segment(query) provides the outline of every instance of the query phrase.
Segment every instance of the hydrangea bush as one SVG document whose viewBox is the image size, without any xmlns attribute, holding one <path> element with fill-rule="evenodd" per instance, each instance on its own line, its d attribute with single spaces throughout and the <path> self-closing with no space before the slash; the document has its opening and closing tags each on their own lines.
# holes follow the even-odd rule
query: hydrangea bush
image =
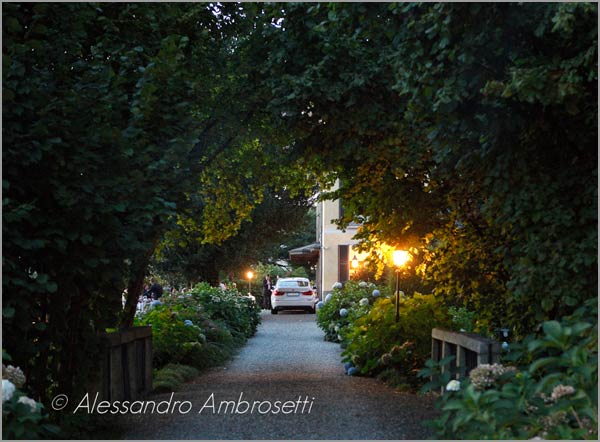
<svg viewBox="0 0 600 442">
<path fill-rule="evenodd" d="M 136 319 L 135 325 L 151 325 L 153 330 L 153 344 L 154 366 L 159 368 L 169 363 L 187 364 L 197 368 L 204 368 L 220 364 L 226 360 L 233 352 L 238 347 L 254 334 L 260 321 L 260 310 L 257 304 L 235 291 L 211 287 L 205 283 L 200 283 L 191 292 L 166 299 L 164 304 L 153 308 Z"/>
<path fill-rule="evenodd" d="M 471 371 L 468 377 L 460 380 L 460 388 L 453 391 L 449 388 L 438 400 L 436 405 L 441 411 L 441 417 L 431 422 L 437 437 L 443 439 L 598 439 L 598 372 L 597 307 L 596 300 L 591 300 L 572 315 L 560 321 L 548 321 L 542 324 L 540 335 L 530 335 L 521 343 L 511 345 L 511 351 L 505 358 L 502 364 L 482 365 Z M 440 366 L 430 360 L 420 376 L 427 377 L 436 374 L 437 380 L 428 384 L 426 390 L 439 388 L 447 384 L 452 375 L 451 370 L 440 376 Z"/>
<path fill-rule="evenodd" d="M 418 370 L 422 367 L 431 350 L 431 328 L 441 326 L 449 326 L 450 319 L 446 309 L 433 295 L 423 295 L 416 293 L 413 297 L 401 299 L 400 310 L 400 322 L 395 322 L 395 300 L 390 297 L 389 289 L 371 283 L 348 281 L 343 288 L 335 284 L 330 298 L 317 310 L 317 323 L 324 332 L 326 340 L 341 343 L 343 350 L 344 369 L 347 374 L 375 376 L 395 386 L 407 385 L 411 388 L 422 382 L 417 377 Z"/>
<path fill-rule="evenodd" d="M 321 329 L 325 332 L 325 341 L 341 342 L 349 326 L 358 318 L 366 314 L 370 309 L 374 300 L 373 291 L 377 291 L 378 295 L 382 289 L 377 290 L 375 284 L 366 282 L 347 281 L 343 287 L 340 283 L 334 284 L 332 292 L 326 296 L 325 301 L 321 307 L 317 310 L 317 323 Z"/>
<path fill-rule="evenodd" d="M 431 353 L 431 329 L 435 327 L 448 326 L 450 319 L 435 296 L 416 293 L 411 297 L 401 299 L 399 307 L 399 322 L 395 321 L 395 299 L 384 297 L 376 297 L 369 309 L 360 316 L 355 316 L 352 325 L 345 334 L 346 347 L 343 353 L 344 361 L 351 361 L 363 375 L 376 376 L 396 386 L 414 387 L 421 382 L 416 376 Z"/>
<path fill-rule="evenodd" d="M 10 439 L 41 439 L 54 438 L 59 435 L 59 428 L 49 423 L 48 416 L 42 404 L 27 396 L 24 390 L 26 387 L 26 377 L 20 368 L 10 365 L 6 366 L 2 364 L 2 436 L 3 440 Z"/>
</svg>

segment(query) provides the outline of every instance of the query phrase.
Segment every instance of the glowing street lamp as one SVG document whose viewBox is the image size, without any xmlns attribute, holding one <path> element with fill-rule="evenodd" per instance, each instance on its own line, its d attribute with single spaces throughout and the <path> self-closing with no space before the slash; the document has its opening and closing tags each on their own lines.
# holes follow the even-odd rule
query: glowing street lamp
<svg viewBox="0 0 600 442">
<path fill-rule="evenodd" d="M 402 250 L 394 250 L 392 256 L 394 264 L 396 268 L 396 300 L 395 321 L 398 322 L 399 320 L 399 274 L 400 270 L 410 259 L 410 255 L 408 251 Z"/>
<path fill-rule="evenodd" d="M 393 253 L 393 261 L 395 266 L 397 267 L 401 267 L 405 265 L 410 259 L 410 256 L 408 252 L 404 250 L 394 250 Z"/>
<path fill-rule="evenodd" d="M 251 293 L 251 281 L 254 276 L 253 272 L 252 271 L 248 271 L 246 274 L 247 277 L 249 282 L 249 293 Z"/>
<path fill-rule="evenodd" d="M 356 256 L 357 255 L 354 255 L 351 261 L 351 266 L 354 273 L 356 273 L 359 267 L 359 262 Z"/>
</svg>

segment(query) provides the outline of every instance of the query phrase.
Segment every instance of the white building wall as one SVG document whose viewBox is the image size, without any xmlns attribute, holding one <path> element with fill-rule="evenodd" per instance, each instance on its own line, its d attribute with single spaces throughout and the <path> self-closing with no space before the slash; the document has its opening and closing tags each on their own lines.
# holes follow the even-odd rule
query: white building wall
<svg viewBox="0 0 600 442">
<path fill-rule="evenodd" d="M 318 204 L 317 211 L 317 240 L 321 245 L 319 261 L 317 268 L 317 287 L 322 299 L 332 290 L 332 286 L 338 281 L 339 260 L 338 251 L 338 245 L 352 245 L 358 242 L 352 238 L 357 232 L 359 226 L 349 226 L 344 233 L 331 221 L 340 217 L 339 206 L 339 200 L 333 201 L 323 201 Z M 359 255 L 350 249 L 348 259 L 348 266 L 350 269 L 350 261 L 354 255 Z M 337 189 L 339 185 L 337 181 L 333 190 Z"/>
</svg>

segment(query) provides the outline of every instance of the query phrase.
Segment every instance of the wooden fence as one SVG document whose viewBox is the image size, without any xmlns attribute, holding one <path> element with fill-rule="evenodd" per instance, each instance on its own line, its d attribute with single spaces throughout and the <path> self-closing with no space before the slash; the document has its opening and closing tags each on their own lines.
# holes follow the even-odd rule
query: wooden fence
<svg viewBox="0 0 600 442">
<path fill-rule="evenodd" d="M 148 326 L 126 328 L 117 332 L 103 334 L 102 339 L 103 352 L 102 361 L 100 394 L 101 400 L 115 401 L 132 400 L 137 400 L 141 398 L 152 390 L 152 329 Z"/>
<path fill-rule="evenodd" d="M 439 328 L 432 329 L 432 360 L 439 361 L 446 357 L 451 355 L 455 356 L 454 365 L 457 369 L 457 376 L 460 378 L 467 376 L 471 370 L 481 364 L 490 364 L 498 362 L 500 357 L 501 347 L 499 343 L 493 340 L 472 333 L 460 332 Z"/>
</svg>

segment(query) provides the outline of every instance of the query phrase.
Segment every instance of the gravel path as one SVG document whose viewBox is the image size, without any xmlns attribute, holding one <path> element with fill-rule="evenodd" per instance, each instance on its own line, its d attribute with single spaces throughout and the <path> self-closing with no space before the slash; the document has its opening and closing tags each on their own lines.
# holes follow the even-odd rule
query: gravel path
<svg viewBox="0 0 600 442">
<path fill-rule="evenodd" d="M 122 437 L 129 439 L 422 439 L 430 437 L 429 431 L 422 425 L 422 421 L 434 415 L 432 399 L 395 391 L 374 379 L 346 376 L 341 363 L 339 345 L 325 342 L 315 322 L 315 315 L 292 312 L 271 315 L 264 310 L 258 332 L 228 365 L 205 373 L 194 381 L 188 383 L 173 396 L 173 401 L 189 401 L 194 407 L 188 412 L 168 414 L 136 415 L 127 417 L 128 430 Z M 221 401 L 238 401 L 240 396 L 251 405 L 258 400 L 253 413 L 235 414 L 223 407 L 220 413 L 213 414 L 211 398 L 212 394 L 216 412 Z M 265 401 L 270 401 L 274 411 L 276 402 L 295 401 L 285 409 L 291 414 L 258 413 L 267 411 L 269 406 Z M 171 394 L 161 394 L 147 398 L 155 401 L 168 400 Z M 241 401 L 238 410 L 243 413 L 245 405 Z"/>
</svg>

